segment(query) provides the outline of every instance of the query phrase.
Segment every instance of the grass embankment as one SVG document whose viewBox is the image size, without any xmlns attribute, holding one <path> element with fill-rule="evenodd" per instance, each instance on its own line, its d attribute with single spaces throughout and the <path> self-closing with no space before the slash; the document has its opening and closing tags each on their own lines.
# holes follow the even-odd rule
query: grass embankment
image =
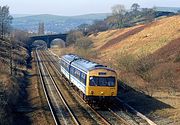
<svg viewBox="0 0 180 125">
<path fill-rule="evenodd" d="M 27 82 L 26 75 L 26 69 L 24 61 L 25 60 L 27 56 L 26 54 L 26 50 L 22 47 L 18 46 L 17 48 L 12 49 L 12 55 L 11 57 L 10 54 L 10 46 L 12 46 L 10 42 L 7 40 L 0 40 L 0 66 L 1 64 L 0 73 L 0 117 L 0 124 L 16 124 L 13 122 L 17 120 L 15 119 L 16 115 L 16 110 L 19 103 L 19 100 L 22 96 L 24 91 L 22 91 L 23 87 L 25 86 Z M 13 62 L 12 69 L 12 75 L 10 72 L 10 60 L 12 56 L 12 62 Z"/>
<path fill-rule="evenodd" d="M 31 60 L 27 54 L 26 50 L 24 47 L 20 46 L 16 46 L 16 42 L 14 45 L 14 48 L 10 51 L 11 43 L 10 41 L 6 40 L 0 40 L 0 67 L 1 65 L 0 72 L 0 124 L 3 125 L 7 125 L 11 124 L 15 125 L 26 124 L 42 124 L 44 125 L 53 124 L 53 120 L 51 115 L 45 98 L 43 92 L 40 82 L 38 82 L 38 76 L 36 72 L 36 65 L 35 59 L 32 64 L 32 70 L 31 68 L 27 69 L 27 67 L 31 67 Z M 10 68 L 10 62 L 11 57 L 12 57 L 12 74 L 11 75 Z M 10 57 L 10 52 L 13 54 Z"/>
<path fill-rule="evenodd" d="M 104 64 L 113 68 L 118 72 L 118 78 L 129 86 L 126 90 L 119 90 L 120 97 L 126 101 L 131 105 L 143 113 L 154 119 L 157 123 L 162 124 L 180 124 L 180 101 L 179 97 L 180 89 L 180 41 L 180 16 L 171 16 L 173 17 L 164 18 L 153 22 L 149 24 L 135 26 L 133 27 L 115 30 L 110 30 L 93 34 L 89 37 L 93 40 L 94 46 L 92 50 L 96 51 L 97 55 L 90 59 L 103 64 Z M 74 45 L 63 49 L 51 49 L 60 56 L 67 53 L 75 53 Z M 134 91 L 134 89 L 138 91 Z"/>
</svg>

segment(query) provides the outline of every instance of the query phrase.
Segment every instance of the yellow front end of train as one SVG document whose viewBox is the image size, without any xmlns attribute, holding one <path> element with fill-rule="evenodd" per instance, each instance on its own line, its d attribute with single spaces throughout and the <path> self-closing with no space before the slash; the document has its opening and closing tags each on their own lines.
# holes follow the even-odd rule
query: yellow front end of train
<svg viewBox="0 0 180 125">
<path fill-rule="evenodd" d="M 115 71 L 109 69 L 101 68 L 97 68 L 99 69 L 94 69 L 89 71 L 87 75 L 86 93 L 86 96 L 89 97 L 110 97 L 117 96 L 117 76 Z"/>
</svg>

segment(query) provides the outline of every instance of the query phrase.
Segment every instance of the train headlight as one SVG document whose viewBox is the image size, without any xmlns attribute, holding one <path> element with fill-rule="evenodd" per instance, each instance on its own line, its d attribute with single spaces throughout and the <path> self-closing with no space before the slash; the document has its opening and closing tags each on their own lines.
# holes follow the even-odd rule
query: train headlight
<svg viewBox="0 0 180 125">
<path fill-rule="evenodd" d="M 104 95 L 104 92 L 101 92 L 101 95 Z"/>
<path fill-rule="evenodd" d="M 93 96 L 94 93 L 95 92 L 91 90 L 90 92 Z"/>
<path fill-rule="evenodd" d="M 111 96 L 115 95 L 114 94 L 114 92 L 111 92 Z"/>
</svg>

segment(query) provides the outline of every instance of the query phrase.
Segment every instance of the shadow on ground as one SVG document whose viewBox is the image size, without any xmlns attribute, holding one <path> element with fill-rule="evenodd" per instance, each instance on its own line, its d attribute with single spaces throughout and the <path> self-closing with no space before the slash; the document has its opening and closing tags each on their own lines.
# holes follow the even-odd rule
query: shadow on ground
<svg viewBox="0 0 180 125">
<path fill-rule="evenodd" d="M 30 107 L 31 107 L 27 100 L 27 96 L 28 97 L 26 89 L 29 84 L 29 77 L 30 77 L 27 71 L 22 71 L 23 75 L 23 76 L 17 78 L 18 82 L 20 86 L 20 91 L 19 89 L 20 93 L 19 91 L 20 94 L 17 106 L 16 107 L 14 113 L 15 114 L 13 124 L 16 125 L 22 125 L 20 124 L 26 125 L 30 125 L 31 123 L 29 117 L 27 115 L 28 112 L 32 110 L 31 109 Z"/>
<path fill-rule="evenodd" d="M 145 94 L 145 93 L 137 91 L 129 86 L 128 86 L 122 82 L 120 81 L 119 80 L 118 94 L 118 98 L 119 98 L 137 110 L 145 115 L 147 115 L 156 111 L 156 110 L 160 110 L 170 108 L 175 108 L 171 106 L 158 100 L 157 99 Z"/>
</svg>

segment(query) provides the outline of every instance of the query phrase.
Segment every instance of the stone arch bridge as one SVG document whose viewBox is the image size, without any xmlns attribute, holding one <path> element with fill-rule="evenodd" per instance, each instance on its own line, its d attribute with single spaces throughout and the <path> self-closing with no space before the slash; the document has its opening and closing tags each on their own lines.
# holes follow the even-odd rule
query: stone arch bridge
<svg viewBox="0 0 180 125">
<path fill-rule="evenodd" d="M 42 40 L 46 42 L 48 48 L 49 48 L 51 47 L 51 43 L 53 40 L 58 38 L 61 39 L 66 42 L 66 40 L 67 34 L 55 34 L 51 35 L 45 35 L 33 36 L 29 37 L 29 42 L 28 42 L 31 47 L 33 43 L 33 42 L 37 40 Z"/>
</svg>

